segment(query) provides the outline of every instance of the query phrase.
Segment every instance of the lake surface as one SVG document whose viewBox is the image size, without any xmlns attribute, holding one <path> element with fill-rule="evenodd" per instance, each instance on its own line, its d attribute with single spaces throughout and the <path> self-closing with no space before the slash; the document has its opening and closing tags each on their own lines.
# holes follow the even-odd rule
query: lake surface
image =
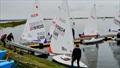
<svg viewBox="0 0 120 68">
<path fill-rule="evenodd" d="M 82 50 L 84 48 L 83 54 L 85 54 L 81 57 L 84 57 L 82 59 L 86 64 L 87 62 L 88 67 L 91 68 L 120 68 L 120 45 L 117 45 L 116 42 L 110 41 L 112 42 L 104 42 L 100 44 L 96 45 L 88 45 L 84 46 L 86 45 L 82 46 L 83 47 Z"/>
<path fill-rule="evenodd" d="M 82 59 L 81 59 L 84 63 L 88 65 L 89 68 L 120 68 L 120 45 L 117 45 L 116 42 L 110 41 L 112 42 L 104 42 L 100 44 L 96 45 L 81 45 L 81 48 L 83 52 L 82 53 Z M 16 27 L 10 28 L 12 27 L 3 29 L 1 33 L 5 33 L 10 34 L 8 33 L 12 32 L 15 38 L 16 43 L 17 42 L 20 42 L 20 38 L 22 33 L 24 29 L 24 26 L 26 25 L 21 25 Z M 106 20 L 102 20 L 102 19 L 98 21 L 98 27 L 99 31 L 103 34 L 107 32 L 109 28 L 112 24 L 112 19 Z M 86 20 L 74 20 L 75 22 L 75 27 L 74 25 L 75 33 L 75 37 L 78 38 L 80 33 L 82 33 L 83 32 L 85 27 L 84 28 L 85 24 L 88 24 Z M 48 33 L 51 23 L 51 21 L 45 21 L 45 27 L 47 28 L 45 28 L 47 31 Z"/>
</svg>

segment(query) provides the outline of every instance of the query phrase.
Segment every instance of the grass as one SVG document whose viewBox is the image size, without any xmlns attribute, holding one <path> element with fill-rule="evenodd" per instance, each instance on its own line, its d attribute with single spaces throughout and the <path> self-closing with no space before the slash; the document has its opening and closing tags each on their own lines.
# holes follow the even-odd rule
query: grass
<svg viewBox="0 0 120 68">
<path fill-rule="evenodd" d="M 4 23 L 0 23 L 0 27 L 2 28 L 13 27 L 27 23 L 26 22 L 26 20 L 22 20 L 18 21 L 10 22 Z"/>
<path fill-rule="evenodd" d="M 65 66 L 59 64 L 45 59 L 43 58 L 37 57 L 33 55 L 27 54 L 27 53 L 23 55 L 18 54 L 14 52 L 13 51 L 3 47 L 1 43 L 0 44 L 0 49 L 4 49 L 8 51 L 11 55 L 11 59 L 12 57 L 13 61 L 14 59 L 17 66 L 16 68 L 65 68 Z"/>
</svg>

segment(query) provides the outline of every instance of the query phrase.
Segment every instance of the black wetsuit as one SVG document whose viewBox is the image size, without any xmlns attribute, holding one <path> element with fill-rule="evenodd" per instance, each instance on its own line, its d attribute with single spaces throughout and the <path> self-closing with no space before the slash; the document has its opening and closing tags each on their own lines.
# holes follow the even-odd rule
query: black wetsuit
<svg viewBox="0 0 120 68">
<path fill-rule="evenodd" d="M 78 68 L 80 67 L 79 62 L 81 58 L 81 49 L 79 48 L 74 48 L 73 52 L 72 53 L 72 62 L 71 63 L 73 68 L 73 64 L 76 59 L 77 61 Z"/>
<path fill-rule="evenodd" d="M 118 33 L 117 36 L 117 38 L 120 38 L 120 33 Z"/>
<path fill-rule="evenodd" d="M 14 40 L 14 38 L 12 34 L 10 34 L 7 36 L 7 40 L 10 41 Z"/>
<path fill-rule="evenodd" d="M 120 45 L 120 40 L 117 40 L 117 45 Z M 120 33 L 118 33 L 117 36 L 117 38 L 120 38 Z"/>
<path fill-rule="evenodd" d="M 5 48 L 6 43 L 5 40 L 7 35 L 5 34 L 3 35 L 2 35 L 0 40 L 1 40 Z"/>
</svg>

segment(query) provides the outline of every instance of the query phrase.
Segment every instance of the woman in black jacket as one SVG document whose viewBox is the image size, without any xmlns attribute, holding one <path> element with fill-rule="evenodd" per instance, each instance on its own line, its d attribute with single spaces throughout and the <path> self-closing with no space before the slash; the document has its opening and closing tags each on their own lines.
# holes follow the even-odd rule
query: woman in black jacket
<svg viewBox="0 0 120 68">
<path fill-rule="evenodd" d="M 80 68 L 79 62 L 81 58 L 81 48 L 80 50 L 78 43 L 74 49 L 73 48 L 72 57 L 72 62 L 71 63 L 73 68 L 73 64 L 76 59 L 77 61 L 78 68 Z"/>
</svg>

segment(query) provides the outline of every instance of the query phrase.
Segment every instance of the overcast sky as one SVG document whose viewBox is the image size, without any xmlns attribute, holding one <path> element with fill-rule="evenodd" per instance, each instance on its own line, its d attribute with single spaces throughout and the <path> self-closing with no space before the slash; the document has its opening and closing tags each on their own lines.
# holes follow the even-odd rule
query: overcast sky
<svg viewBox="0 0 120 68">
<path fill-rule="evenodd" d="M 33 3 L 34 5 L 34 0 L 0 0 L 0 19 L 22 19 L 26 18 L 31 14 L 29 13 L 34 10 L 32 10 Z M 70 13 L 71 17 L 76 17 L 89 16 L 89 12 L 90 12 L 92 5 L 93 7 L 94 1 L 94 0 L 68 0 L 69 7 L 70 9 Z M 96 6 L 97 4 L 97 16 L 114 16 L 119 12 L 117 12 L 120 7 L 119 6 L 119 2 L 120 0 L 95 0 Z M 58 10 L 58 6 L 62 3 L 62 0 L 39 0 L 40 8 L 40 13 L 41 13 L 43 17 L 54 17 L 58 15 L 59 14 Z"/>
</svg>

